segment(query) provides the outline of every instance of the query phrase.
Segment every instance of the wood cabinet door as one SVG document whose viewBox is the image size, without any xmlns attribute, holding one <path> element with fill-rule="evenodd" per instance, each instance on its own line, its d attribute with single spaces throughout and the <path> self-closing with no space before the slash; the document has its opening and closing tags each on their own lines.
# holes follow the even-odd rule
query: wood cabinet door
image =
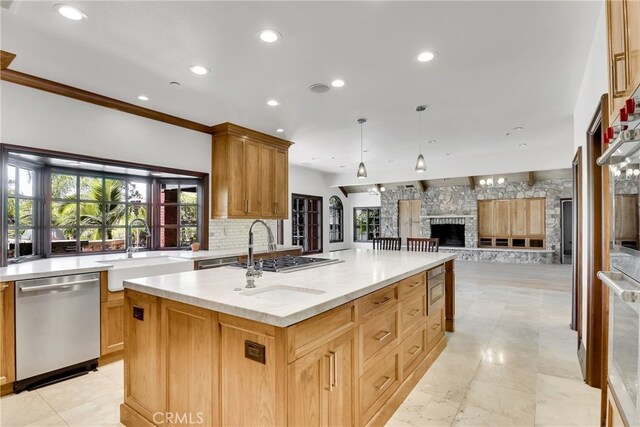
<svg viewBox="0 0 640 427">
<path fill-rule="evenodd" d="M 101 303 L 101 355 L 104 355 L 122 350 L 124 347 L 124 299 L 118 299 Z"/>
<path fill-rule="evenodd" d="M 251 141 L 245 141 L 244 146 L 244 165 L 245 169 L 244 178 L 244 191 L 246 202 L 246 215 L 252 218 L 259 218 L 262 212 L 261 207 L 261 194 L 263 190 L 260 158 L 261 150 L 261 144 Z"/>
<path fill-rule="evenodd" d="M 528 199 L 529 206 L 528 236 L 544 236 L 546 232 L 546 217 L 545 213 L 546 209 L 546 200 L 543 198 L 539 198 L 535 199 Z"/>
<path fill-rule="evenodd" d="M 244 159 L 245 143 L 239 138 L 230 135 L 228 143 L 228 164 L 227 168 L 229 176 L 228 191 L 228 217 L 242 217 L 246 215 L 246 199 L 244 195 L 245 175 L 245 161 Z"/>
<path fill-rule="evenodd" d="M 640 83 L 640 1 L 636 0 L 627 0 L 627 27 L 629 67 L 629 80 L 630 84 L 628 92 L 630 97 L 633 92 L 639 87 Z"/>
<path fill-rule="evenodd" d="M 480 237 L 489 236 L 494 236 L 494 230 L 493 226 L 494 222 L 493 215 L 494 214 L 493 210 L 494 206 L 492 200 L 482 200 L 478 202 L 478 232 Z"/>
<path fill-rule="evenodd" d="M 0 384 L 10 383 L 15 381 L 15 344 L 14 295 L 14 282 L 8 283 L 0 283 L 0 308 L 2 308 L 2 313 L 0 313 L 0 329 L 1 333 L 0 342 Z"/>
<path fill-rule="evenodd" d="M 527 199 L 515 199 L 511 201 L 511 237 L 525 237 L 528 233 L 528 213 L 529 203 Z"/>
<path fill-rule="evenodd" d="M 261 218 L 272 218 L 275 216 L 276 208 L 276 197 L 275 193 L 276 189 L 275 183 L 276 149 L 270 146 L 262 145 L 260 148 L 260 174 L 261 176 L 259 185 L 261 189 L 260 196 Z"/>
<path fill-rule="evenodd" d="M 505 237 L 510 235 L 511 225 L 510 227 L 511 215 L 511 205 L 510 200 L 494 200 L 494 213 L 493 217 L 494 221 L 494 235 L 496 236 Z"/>
<path fill-rule="evenodd" d="M 288 202 L 289 198 L 288 181 L 288 154 L 287 150 L 277 149 L 275 153 L 275 171 L 274 194 L 276 206 L 275 207 L 275 213 L 274 217 L 280 219 L 288 219 Z"/>
<path fill-rule="evenodd" d="M 355 339 L 354 331 L 350 331 L 329 343 L 320 347 L 289 365 L 289 406 L 288 417 L 289 425 L 322 426 L 341 426 L 354 425 L 355 407 L 353 391 L 354 387 Z"/>
<path fill-rule="evenodd" d="M 609 78 L 610 100 L 609 102 L 611 115 L 617 115 L 618 110 L 624 105 L 625 96 L 628 88 L 629 68 L 627 49 L 626 18 L 627 0 L 609 0 L 607 3 L 607 16 L 609 59 Z"/>
</svg>

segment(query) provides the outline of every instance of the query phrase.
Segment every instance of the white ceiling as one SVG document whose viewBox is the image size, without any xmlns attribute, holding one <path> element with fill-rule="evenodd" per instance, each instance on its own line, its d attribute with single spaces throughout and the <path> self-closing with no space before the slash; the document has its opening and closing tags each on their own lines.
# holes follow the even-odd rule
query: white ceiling
<svg viewBox="0 0 640 427">
<path fill-rule="evenodd" d="M 172 1 L 68 2 L 83 9 L 89 18 L 79 23 L 66 20 L 52 10 L 53 1 L 20 1 L 1 11 L 1 49 L 18 54 L 11 68 L 207 124 L 229 121 L 294 141 L 289 160 L 333 174 L 332 185 L 362 184 L 354 178 L 359 156 L 359 117 L 369 118 L 365 128 L 365 159 L 371 183 L 561 168 L 570 166 L 573 148 L 573 110 L 602 3 L 585 1 L 435 2 L 193 2 Z M 418 148 L 418 121 L 415 106 L 428 103 L 430 107 L 424 114 L 424 140 L 437 139 L 438 143 L 424 146 L 429 172 L 417 177 L 413 170 Z M 318 96 L 307 89 L 312 83 L 327 82 L 339 77 L 347 82 L 346 86 Z M 276 28 L 284 38 L 271 46 L 257 40 L 255 33 L 262 28 Z M 417 63 L 414 56 L 426 49 L 438 51 L 438 57 L 428 64 Z M 193 75 L 187 68 L 195 63 L 209 67 L 212 73 L 203 77 Z M 517 125 L 526 129 L 509 137 L 504 134 Z M 265 104 L 273 97 L 283 104 L 273 109 Z M 140 93 L 151 97 L 145 104 L 136 99 Z M 180 81 L 181 87 L 170 86 L 169 81 Z M 274 133 L 281 126 L 285 134 Z"/>
</svg>

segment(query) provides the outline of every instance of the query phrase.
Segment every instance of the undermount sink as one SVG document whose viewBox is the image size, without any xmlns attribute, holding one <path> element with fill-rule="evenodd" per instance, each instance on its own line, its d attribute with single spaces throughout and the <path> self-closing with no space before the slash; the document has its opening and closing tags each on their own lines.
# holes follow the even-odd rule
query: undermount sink
<svg viewBox="0 0 640 427">
<path fill-rule="evenodd" d="M 316 295 L 320 295 L 325 293 L 325 291 L 308 288 L 304 288 L 282 285 L 275 285 L 244 292 L 240 295 L 251 297 L 277 302 L 288 303 L 296 302 Z"/>
<path fill-rule="evenodd" d="M 145 277 L 176 273 L 190 271 L 194 269 L 193 261 L 167 256 L 159 256 L 155 257 L 126 258 L 100 261 L 98 263 L 114 265 L 108 272 L 108 289 L 111 291 L 119 291 L 123 289 L 123 281 L 140 277 Z"/>
</svg>

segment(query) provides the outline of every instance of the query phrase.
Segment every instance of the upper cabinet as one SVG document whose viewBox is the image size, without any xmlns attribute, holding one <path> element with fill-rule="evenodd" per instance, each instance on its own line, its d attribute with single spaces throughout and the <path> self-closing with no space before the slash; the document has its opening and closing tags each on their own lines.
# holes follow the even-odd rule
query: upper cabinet
<svg viewBox="0 0 640 427">
<path fill-rule="evenodd" d="M 212 218 L 286 219 L 288 215 L 288 150 L 291 143 L 281 139 L 254 131 L 229 123 L 224 123 L 213 127 L 212 158 Z"/>
<path fill-rule="evenodd" d="M 631 97 L 640 84 L 640 0 L 607 0 L 608 58 L 609 67 L 610 123 L 614 122 L 624 104 L 625 100 Z"/>
</svg>

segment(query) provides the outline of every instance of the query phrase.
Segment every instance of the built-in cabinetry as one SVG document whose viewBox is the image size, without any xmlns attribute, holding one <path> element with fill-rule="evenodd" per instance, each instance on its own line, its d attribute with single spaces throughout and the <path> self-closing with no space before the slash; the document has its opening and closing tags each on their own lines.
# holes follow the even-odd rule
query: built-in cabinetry
<svg viewBox="0 0 640 427">
<path fill-rule="evenodd" d="M 2 313 L 0 313 L 0 333 L 2 334 L 0 338 L 0 386 L 3 395 L 12 391 L 11 384 L 15 379 L 15 304 L 14 293 L 15 289 L 14 282 L 0 283 L 0 308 L 2 308 Z"/>
<path fill-rule="evenodd" d="M 399 237 L 401 237 L 403 241 L 410 237 L 421 237 L 421 206 L 422 202 L 421 198 L 416 200 L 401 200 L 398 202 L 399 206 L 398 212 L 399 218 Z"/>
<path fill-rule="evenodd" d="M 546 200 L 542 198 L 529 198 L 525 199 L 493 200 L 478 200 L 478 234 L 480 247 L 525 248 L 544 248 L 544 243 L 546 228 Z"/>
<path fill-rule="evenodd" d="M 224 123 L 213 127 L 212 158 L 212 173 L 211 194 L 213 218 L 253 218 L 286 219 L 288 215 L 288 151 L 290 142 L 228 123 Z"/>
<path fill-rule="evenodd" d="M 624 107 L 625 100 L 631 97 L 640 84 L 640 2 L 636 0 L 606 0 L 607 11 L 609 81 L 609 94 L 610 118 L 609 123 L 614 123 L 619 114 L 619 110 Z"/>
<path fill-rule="evenodd" d="M 294 194 L 292 196 L 292 244 L 303 248 L 303 254 L 321 253 L 323 240 L 322 227 L 323 197 Z"/>
<path fill-rule="evenodd" d="M 406 278 L 360 298 L 290 326 L 282 328 L 125 289 L 125 401 L 121 408 L 121 421 L 128 426 L 147 426 L 163 424 L 156 414 L 178 413 L 201 417 L 206 425 L 270 425 L 311 426 L 383 425 L 406 397 L 446 345 L 445 330 L 445 310 L 446 288 L 453 289 L 453 284 L 446 284 L 453 262 L 441 265 Z"/>
<path fill-rule="evenodd" d="M 117 355 L 121 358 L 121 353 L 124 347 L 124 291 L 112 292 L 108 290 L 108 271 L 101 272 L 100 285 L 101 289 L 100 296 L 101 300 L 100 307 L 100 329 L 101 357 L 110 356 Z"/>
</svg>

